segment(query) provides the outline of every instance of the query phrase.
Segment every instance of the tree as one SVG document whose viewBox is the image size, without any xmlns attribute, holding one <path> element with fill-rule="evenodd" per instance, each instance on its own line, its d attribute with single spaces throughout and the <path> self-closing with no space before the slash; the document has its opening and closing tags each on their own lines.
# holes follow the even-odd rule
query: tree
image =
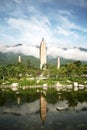
<svg viewBox="0 0 87 130">
<path fill-rule="evenodd" d="M 1 66 L 0 69 L 0 75 L 1 73 L 0 77 L 4 80 L 3 81 L 8 77 L 8 72 L 6 67 L 5 66 Z"/>
<path fill-rule="evenodd" d="M 78 67 L 82 66 L 81 65 L 81 61 L 79 60 L 77 61 L 75 61 L 74 64 Z"/>
<path fill-rule="evenodd" d="M 73 63 L 68 63 L 66 66 L 67 70 L 67 74 L 68 76 L 73 75 L 73 76 L 77 74 L 77 66 Z"/>
<path fill-rule="evenodd" d="M 27 69 L 31 69 L 32 67 L 30 60 L 29 58 L 27 61 Z"/>
</svg>

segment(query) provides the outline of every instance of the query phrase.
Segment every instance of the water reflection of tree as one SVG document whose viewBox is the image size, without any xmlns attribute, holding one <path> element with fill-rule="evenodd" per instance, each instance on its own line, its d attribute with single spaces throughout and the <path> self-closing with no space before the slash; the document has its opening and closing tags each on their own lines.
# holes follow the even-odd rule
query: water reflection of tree
<svg viewBox="0 0 87 130">
<path fill-rule="evenodd" d="M 10 89 L 2 89 L 4 90 L 0 90 L 0 106 L 7 105 L 12 105 L 17 103 L 16 98 L 17 100 L 17 95 L 14 93 L 16 92 L 14 92 Z"/>
<path fill-rule="evenodd" d="M 18 92 L 18 93 L 15 92 L 10 89 L 6 89 L 3 91 L 4 90 L 0 90 L 0 106 L 7 105 L 17 105 L 18 104 L 17 101 L 17 99 L 18 101 L 20 96 L 21 100 L 21 104 L 25 103 L 26 102 L 33 102 L 38 99 L 40 98 L 40 93 L 37 93 L 36 90 L 27 90 L 23 91 L 23 90 Z"/>
<path fill-rule="evenodd" d="M 40 93 L 37 93 L 37 89 L 31 88 L 27 89 L 24 90 L 20 89 L 19 94 L 21 98 L 21 103 L 26 103 L 24 102 L 30 103 L 28 102 L 33 102 L 38 99 L 40 98 Z"/>
<path fill-rule="evenodd" d="M 1 89 L 0 91 L 0 106 L 3 106 L 4 105 L 6 101 L 6 97 L 3 95 Z"/>
<path fill-rule="evenodd" d="M 71 91 L 69 92 L 65 91 L 67 92 L 62 92 L 62 95 L 63 99 L 67 100 L 68 106 L 71 107 L 75 108 L 77 106 L 78 102 L 82 103 L 83 102 L 87 102 L 87 92 L 82 90 L 80 91 Z"/>
<path fill-rule="evenodd" d="M 77 99 L 80 103 L 85 102 L 87 102 L 87 92 L 86 91 L 82 91 L 82 90 L 78 92 L 77 95 Z"/>
<path fill-rule="evenodd" d="M 67 93 L 66 98 L 67 102 L 69 107 L 75 108 L 76 107 L 78 103 L 77 99 L 77 95 L 74 91 L 71 93 Z"/>
<path fill-rule="evenodd" d="M 77 106 L 78 102 L 82 103 L 83 102 L 87 102 L 87 92 L 83 90 L 75 91 L 63 91 L 57 92 L 57 90 L 53 88 L 48 88 L 47 92 L 46 90 L 46 96 L 45 94 L 47 102 L 50 103 L 54 104 L 61 100 L 61 101 L 66 100 L 67 100 L 67 102 L 69 107 L 73 107 L 73 108 Z M 2 90 L 0 88 L 0 106 L 1 106 L 5 105 L 3 104 L 8 105 L 6 104 L 11 105 L 16 105 L 17 103 L 17 98 L 20 97 L 21 99 L 21 104 L 22 104 L 26 102 L 34 102 L 34 101 L 39 99 L 40 97 L 40 95 L 42 91 L 41 89 L 38 93 L 37 90 L 38 89 L 31 88 L 29 89 L 23 90 L 19 90 L 19 93 L 18 94 L 10 89 L 6 89 Z"/>
<path fill-rule="evenodd" d="M 50 103 L 54 104 L 58 101 L 58 97 L 57 90 L 53 88 L 48 88 L 46 98 L 47 98 L 47 102 Z"/>
<path fill-rule="evenodd" d="M 32 93 L 30 94 L 21 94 L 21 102 L 23 103 L 28 102 L 26 103 L 33 102 L 39 99 L 40 95 L 36 93 Z"/>
</svg>

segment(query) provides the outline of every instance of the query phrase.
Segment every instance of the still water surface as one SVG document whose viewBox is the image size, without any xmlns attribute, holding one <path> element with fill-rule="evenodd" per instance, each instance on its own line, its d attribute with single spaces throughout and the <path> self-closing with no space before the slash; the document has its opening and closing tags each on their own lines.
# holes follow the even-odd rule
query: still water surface
<svg viewBox="0 0 87 130">
<path fill-rule="evenodd" d="M 39 98 L 35 98 L 30 95 L 26 95 L 25 93 L 24 98 L 22 95 L 22 97 L 18 95 L 18 96 L 7 95 L 7 97 L 6 97 L 2 95 L 0 97 L 0 130 L 87 130 L 87 103 L 86 98 L 87 98 L 87 94 L 85 94 L 85 99 L 86 100 L 82 100 L 83 97 L 84 95 L 82 94 L 79 95 L 82 96 L 82 98 L 77 100 L 77 98 L 75 92 L 72 98 L 74 99 L 72 100 L 71 98 L 69 99 L 65 97 L 58 96 L 58 99 L 54 102 L 55 99 L 53 97 L 56 95 L 51 95 L 50 94 L 49 99 L 45 96 L 41 95 L 37 97 Z M 28 100 L 31 99 L 32 98 L 32 100 Z M 66 108 L 68 109 L 65 109 Z"/>
</svg>

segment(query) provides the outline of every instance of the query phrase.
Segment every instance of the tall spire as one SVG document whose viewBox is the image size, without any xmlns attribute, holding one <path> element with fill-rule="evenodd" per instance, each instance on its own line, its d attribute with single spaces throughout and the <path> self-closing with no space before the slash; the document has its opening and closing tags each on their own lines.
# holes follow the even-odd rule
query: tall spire
<svg viewBox="0 0 87 130">
<path fill-rule="evenodd" d="M 57 69 L 61 68 L 60 67 L 60 57 L 58 55 L 57 64 Z"/>
<path fill-rule="evenodd" d="M 42 41 L 44 41 L 44 38 L 42 38 Z"/>
<path fill-rule="evenodd" d="M 40 68 L 41 70 L 44 66 L 45 68 L 46 62 L 46 44 L 44 40 L 44 39 L 43 37 L 40 45 Z"/>
</svg>

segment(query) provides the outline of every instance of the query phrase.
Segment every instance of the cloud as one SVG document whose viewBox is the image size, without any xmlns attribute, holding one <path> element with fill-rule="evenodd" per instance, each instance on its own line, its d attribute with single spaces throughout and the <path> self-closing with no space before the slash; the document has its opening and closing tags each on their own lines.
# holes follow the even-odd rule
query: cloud
<svg viewBox="0 0 87 130">
<path fill-rule="evenodd" d="M 67 0 L 69 3 L 75 6 L 83 7 L 87 7 L 87 0 L 75 0 L 73 3 L 73 0 Z"/>
<path fill-rule="evenodd" d="M 63 16 L 67 16 L 71 18 L 74 16 L 73 13 L 73 11 L 72 10 L 68 10 L 62 9 L 63 10 L 58 10 L 58 13 Z"/>
<path fill-rule="evenodd" d="M 74 22 L 76 18 L 75 19 L 74 12 L 72 12 L 72 11 L 68 13 L 67 10 L 60 10 L 59 9 L 58 14 L 56 21 L 57 22 L 56 26 L 55 31 L 56 36 L 60 39 L 61 42 L 62 40 L 63 46 L 65 42 L 67 46 L 68 43 L 74 45 L 72 46 L 77 46 L 75 45 L 79 46 L 86 45 L 85 42 L 86 35 L 87 33 L 87 29 Z M 61 44 L 60 45 L 61 47 Z"/>
<path fill-rule="evenodd" d="M 32 43 L 38 44 L 36 43 L 40 42 L 41 38 L 44 37 L 47 39 L 50 39 L 52 36 L 53 35 L 51 30 L 49 26 L 51 26 L 51 24 L 48 18 L 46 17 L 42 17 L 42 20 L 40 17 L 36 18 L 38 17 L 34 17 L 32 16 L 31 18 L 27 20 L 28 19 L 22 19 L 10 18 L 8 19 L 8 23 L 11 29 L 12 27 L 12 30 L 17 29 L 21 36 L 21 41 Z"/>
<path fill-rule="evenodd" d="M 46 41 L 49 45 L 50 46 L 56 46 L 54 45 L 62 46 L 69 43 L 69 44 L 80 44 L 82 40 L 83 43 L 84 41 L 82 36 L 81 38 L 82 33 L 86 33 L 87 31 L 87 30 L 81 27 L 73 22 L 74 20 L 74 16 L 72 11 L 68 12 L 67 10 L 60 10 L 57 12 L 59 13 L 54 15 L 54 18 L 51 18 L 51 16 L 41 15 L 42 14 L 38 12 L 34 6 L 29 6 L 28 10 L 30 8 L 31 8 L 31 12 L 34 13 L 36 12 L 36 14 L 32 15 L 29 17 L 21 17 L 21 16 L 23 12 L 19 12 L 17 13 L 21 14 L 19 18 L 17 17 L 10 17 L 5 20 L 8 27 L 7 31 L 5 29 L 5 32 L 14 32 L 14 34 L 12 36 L 15 39 L 14 42 L 17 41 L 21 43 L 26 44 L 26 43 L 31 44 L 38 45 L 43 37 L 44 37 Z M 54 20 L 55 20 L 55 24 L 51 21 Z M 72 21 L 70 20 L 73 19 Z M 56 16 L 56 20 L 55 18 Z M 11 34 L 10 36 L 11 38 Z M 77 42 L 78 39 L 78 43 Z M 85 35 L 84 36 L 85 38 Z"/>
<path fill-rule="evenodd" d="M 62 42 L 63 37 L 62 39 L 61 37 L 61 40 L 59 36 L 59 39 L 57 41 L 57 38 L 59 34 L 66 37 L 73 36 L 71 37 L 77 38 L 79 37 L 78 33 L 74 31 L 71 30 L 76 27 L 78 27 L 75 24 L 70 22 L 66 17 L 62 17 L 62 16 L 61 14 L 58 18 L 58 21 L 62 24 L 60 25 L 56 24 L 53 29 L 53 26 L 49 18 L 45 16 L 41 17 L 42 16 L 33 16 L 28 19 L 21 18 L 17 19 L 19 18 L 10 18 L 7 20 L 8 24 L 13 31 L 14 29 L 18 30 L 19 34 L 17 35 L 21 35 L 18 37 L 21 37 L 21 41 L 32 43 L 33 43 L 36 41 L 37 44 L 41 39 L 43 37 L 45 37 L 46 41 L 51 43 L 53 42 L 54 44 L 58 42 L 59 40 L 60 39 Z"/>
<path fill-rule="evenodd" d="M 71 35 L 72 32 L 62 27 L 57 27 L 57 30 L 59 34 L 64 34 L 62 35 L 67 36 Z"/>
<path fill-rule="evenodd" d="M 85 33 L 86 34 L 87 33 L 87 29 L 82 27 L 79 23 L 75 23 L 75 17 L 76 19 L 75 12 L 71 9 L 62 9 L 56 4 L 57 0 L 50 0 L 48 1 L 44 0 L 40 1 L 40 0 L 35 1 L 29 0 L 11 0 L 13 1 L 8 0 L 8 2 L 7 4 L 5 0 L 3 5 L 3 7 L 5 6 L 5 2 L 6 4 L 6 8 L 3 9 L 5 10 L 5 16 L 3 15 L 4 18 L 2 23 L 0 23 L 0 29 L 3 24 L 4 26 L 0 34 L 2 37 L 0 40 L 3 41 L 11 43 L 20 43 L 24 44 L 28 43 L 29 45 L 31 44 L 38 45 L 43 37 L 44 37 L 49 46 L 55 46 L 55 45 L 59 46 L 67 44 L 73 44 L 73 47 L 75 44 L 79 45 L 79 44 L 83 45 L 85 43 L 86 39 L 86 35 L 82 35 Z M 75 2 L 72 3 L 72 0 L 66 0 L 66 3 L 62 3 L 63 4 L 69 3 L 72 4 Z M 76 4 L 77 2 L 79 0 L 76 0 Z M 61 2 L 59 2 L 59 6 L 60 4 Z M 65 0 L 61 0 L 63 1 Z"/>
<path fill-rule="evenodd" d="M 64 58 L 67 59 L 79 60 L 86 61 L 87 57 L 87 52 L 83 51 L 82 51 L 78 48 L 74 48 L 66 49 L 66 50 L 62 48 L 51 47 L 53 48 L 48 48 L 48 50 L 47 54 L 53 57 L 58 57 L 59 56 Z"/>
<path fill-rule="evenodd" d="M 22 0 L 13 0 L 13 2 L 16 2 L 18 4 L 24 1 Z"/>
<path fill-rule="evenodd" d="M 86 61 L 87 59 L 87 51 L 85 52 L 86 51 L 82 51 L 78 48 L 68 48 L 64 49 L 64 48 L 55 47 L 51 46 L 53 47 L 48 47 L 47 51 L 47 55 L 52 56 L 54 58 L 58 57 L 58 56 L 62 57 L 66 59 L 70 59 L 77 60 Z M 25 55 L 31 55 L 35 57 L 39 58 L 39 48 L 37 46 L 33 45 L 27 45 L 25 44 L 24 46 L 24 44 L 20 46 L 9 46 L 9 47 L 2 44 L 0 44 L 0 52 L 9 53 L 7 52 L 17 53 L 21 52 L 22 53 Z M 39 45 L 40 47 L 40 44 Z"/>
<path fill-rule="evenodd" d="M 70 31 L 72 35 L 73 30 L 76 34 L 77 36 L 78 32 L 78 31 L 85 32 L 87 32 L 87 29 L 84 28 L 78 25 L 74 22 L 73 21 L 75 20 L 74 16 L 72 16 L 72 20 L 70 20 L 70 17 L 63 16 L 62 14 L 59 14 L 58 18 L 57 18 L 60 23 L 60 26 L 58 26 L 62 29 L 66 30 L 67 31 L 68 29 L 70 35 Z M 66 10 L 64 13 L 68 15 L 66 16 L 69 16 L 73 14 L 69 12 L 69 14 L 67 14 Z"/>
<path fill-rule="evenodd" d="M 20 52 L 24 54 L 25 55 L 31 55 L 35 57 L 39 58 L 39 50 L 36 46 L 32 45 L 28 45 L 14 46 L 6 46 L 2 44 L 0 44 L 0 52 L 7 53 L 11 52 L 14 53 L 20 53 Z"/>
</svg>

